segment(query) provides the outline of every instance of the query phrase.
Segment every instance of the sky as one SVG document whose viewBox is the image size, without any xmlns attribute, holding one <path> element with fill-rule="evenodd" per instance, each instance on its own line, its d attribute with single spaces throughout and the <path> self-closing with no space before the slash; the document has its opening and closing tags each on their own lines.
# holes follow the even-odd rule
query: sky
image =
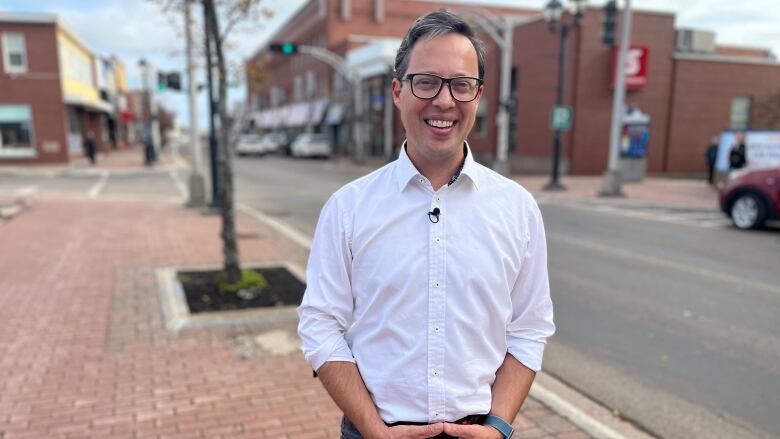
<svg viewBox="0 0 780 439">
<path fill-rule="evenodd" d="M 142 57 L 159 70 L 184 72 L 186 67 L 184 54 L 183 17 L 163 15 L 159 6 L 150 0 L 0 0 L 0 11 L 35 12 L 56 13 L 71 30 L 96 53 L 103 56 L 115 55 L 122 60 L 128 73 L 128 83 L 131 88 L 139 88 L 141 84 L 138 62 Z M 745 45 L 768 48 L 780 57 L 780 0 L 753 0 L 738 2 L 731 0 L 632 0 L 633 9 L 660 11 L 676 13 L 676 26 L 717 31 L 717 44 Z M 228 59 L 237 66 L 266 43 L 270 36 L 304 4 L 307 0 L 261 0 L 261 8 L 273 11 L 273 16 L 265 18 L 231 34 Z M 167 91 L 158 95 L 163 106 L 177 113 L 182 125 L 189 126 L 189 121 L 186 93 Z M 470 0 L 469 3 L 480 3 L 492 5 L 512 5 L 542 9 L 548 0 Z M 231 104 L 244 101 L 246 92 L 244 83 L 238 83 L 228 91 Z M 199 94 L 198 105 L 199 129 L 204 130 L 207 117 L 205 92 Z M 592 0 L 587 3 L 592 6 L 602 6 L 606 0 Z M 200 7 L 195 7 L 194 14 L 199 18 L 202 13 Z M 206 82 L 201 71 L 199 82 Z M 451 0 L 446 3 L 463 3 L 458 0 Z"/>
</svg>

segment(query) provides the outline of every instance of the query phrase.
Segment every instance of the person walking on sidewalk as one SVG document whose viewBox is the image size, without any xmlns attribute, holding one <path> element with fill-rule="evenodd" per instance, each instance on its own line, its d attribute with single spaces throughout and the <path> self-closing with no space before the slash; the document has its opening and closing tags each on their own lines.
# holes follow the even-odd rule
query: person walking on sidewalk
<svg viewBox="0 0 780 439">
<path fill-rule="evenodd" d="M 719 144 L 719 136 L 713 136 L 706 150 L 705 155 L 706 160 L 707 164 L 707 181 L 711 186 L 714 182 L 714 172 L 717 159 Z"/>
<path fill-rule="evenodd" d="M 456 15 L 442 10 L 420 17 L 408 31 L 396 55 L 392 94 L 407 135 L 397 160 L 341 188 L 325 203 L 318 222 L 307 267 L 307 288 L 298 312 L 303 355 L 344 415 L 341 425 L 342 439 L 407 438 L 506 438 L 512 436 L 511 422 L 517 414 L 541 365 L 545 342 L 555 331 L 549 288 L 545 231 L 539 208 L 530 193 L 516 183 L 475 162 L 466 138 L 473 126 L 479 101 L 484 91 L 484 50 L 471 27 Z"/>
<path fill-rule="evenodd" d="M 85 153 L 91 165 L 96 165 L 96 151 L 95 136 L 93 131 L 88 131 L 86 138 L 84 142 Z"/>
</svg>

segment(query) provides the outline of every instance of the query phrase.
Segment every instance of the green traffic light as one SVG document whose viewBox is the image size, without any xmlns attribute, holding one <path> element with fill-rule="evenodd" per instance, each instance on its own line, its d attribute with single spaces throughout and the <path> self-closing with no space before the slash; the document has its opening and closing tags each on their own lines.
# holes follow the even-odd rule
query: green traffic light
<svg viewBox="0 0 780 439">
<path fill-rule="evenodd" d="M 293 54 L 296 52 L 296 47 L 294 43 L 283 43 L 281 49 L 282 54 L 288 55 Z"/>
</svg>

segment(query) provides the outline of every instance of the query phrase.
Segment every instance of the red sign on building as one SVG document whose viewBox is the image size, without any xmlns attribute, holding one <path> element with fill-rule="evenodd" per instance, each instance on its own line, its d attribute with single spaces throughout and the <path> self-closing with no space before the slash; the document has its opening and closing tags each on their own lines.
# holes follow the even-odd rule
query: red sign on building
<svg viewBox="0 0 780 439">
<path fill-rule="evenodd" d="M 649 55 L 649 48 L 645 46 L 631 45 L 627 52 L 625 65 L 626 81 L 626 90 L 638 90 L 644 88 L 647 84 L 648 59 Z M 612 65 L 611 86 L 614 86 L 617 73 L 618 48 L 613 48 L 612 59 Z"/>
</svg>

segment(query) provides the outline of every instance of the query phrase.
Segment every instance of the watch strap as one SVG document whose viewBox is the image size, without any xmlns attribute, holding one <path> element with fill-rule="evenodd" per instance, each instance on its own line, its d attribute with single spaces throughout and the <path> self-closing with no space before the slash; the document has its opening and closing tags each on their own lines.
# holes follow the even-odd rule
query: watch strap
<svg viewBox="0 0 780 439">
<path fill-rule="evenodd" d="M 514 431 L 511 425 L 506 421 L 500 417 L 493 415 L 488 414 L 485 418 L 482 425 L 493 427 L 501 433 L 504 439 L 510 439 Z"/>
</svg>

